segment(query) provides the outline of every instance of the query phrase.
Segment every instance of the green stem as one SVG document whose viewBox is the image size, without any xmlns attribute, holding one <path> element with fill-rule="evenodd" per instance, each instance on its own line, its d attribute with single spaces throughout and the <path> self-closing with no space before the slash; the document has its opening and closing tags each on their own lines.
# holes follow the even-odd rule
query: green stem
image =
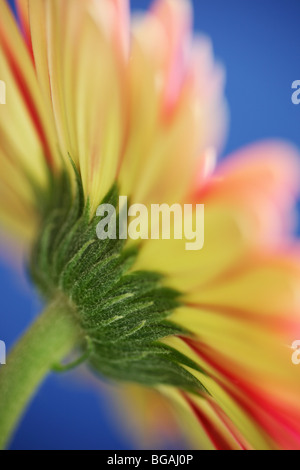
<svg viewBox="0 0 300 470">
<path fill-rule="evenodd" d="M 43 379 L 51 369 L 53 365 L 63 360 L 82 340 L 81 332 L 71 307 L 65 301 L 57 300 L 45 309 L 44 313 L 40 316 L 14 348 L 7 360 L 7 365 L 0 366 L 0 448 L 2 449 L 6 447 L 27 406 Z"/>
</svg>

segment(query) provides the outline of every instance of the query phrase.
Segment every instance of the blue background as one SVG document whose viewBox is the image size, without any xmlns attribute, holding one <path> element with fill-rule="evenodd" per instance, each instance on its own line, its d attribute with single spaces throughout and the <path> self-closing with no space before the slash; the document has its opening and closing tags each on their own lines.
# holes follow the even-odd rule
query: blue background
<svg viewBox="0 0 300 470">
<path fill-rule="evenodd" d="M 255 140 L 268 137 L 279 137 L 287 139 L 295 143 L 300 147 L 300 106 L 293 105 L 291 101 L 291 83 L 300 77 L 300 0 L 194 0 L 195 16 L 195 29 L 209 35 L 212 39 L 217 58 L 226 66 L 227 74 L 226 94 L 231 112 L 231 122 L 228 141 L 224 154 Z M 104 397 L 92 387 L 72 374 L 68 374 L 69 379 L 55 376 L 48 377 L 27 413 L 12 443 L 12 449 L 133 449 L 135 445 L 128 436 L 123 435 Z M 22 285 L 15 271 L 3 260 L 0 264 L 1 304 L 0 327 L 0 339 L 4 340 L 9 347 L 29 324 L 38 312 L 40 307 L 29 286 Z M 133 9 L 144 9 L 151 2 L 140 0 L 132 0 Z"/>
</svg>

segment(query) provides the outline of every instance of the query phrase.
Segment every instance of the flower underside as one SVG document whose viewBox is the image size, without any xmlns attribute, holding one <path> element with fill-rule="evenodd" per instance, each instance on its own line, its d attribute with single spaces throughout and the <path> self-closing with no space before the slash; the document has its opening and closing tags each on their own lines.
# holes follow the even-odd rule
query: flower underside
<svg viewBox="0 0 300 470">
<path fill-rule="evenodd" d="M 75 315 L 82 329 L 83 337 L 81 348 L 89 350 L 89 362 L 92 368 L 106 377 L 118 380 L 134 382 L 146 385 L 174 385 L 193 392 L 205 389 L 200 382 L 182 366 L 187 366 L 199 371 L 197 364 L 175 350 L 163 344 L 160 340 L 171 335 L 191 335 L 167 319 L 173 310 L 180 305 L 180 293 L 162 286 L 162 275 L 154 272 L 130 271 L 139 253 L 138 247 L 125 248 L 125 240 L 98 240 L 95 229 L 101 218 L 95 216 L 91 217 L 89 201 L 85 201 L 81 180 L 74 167 L 76 178 L 75 191 L 66 170 L 59 178 L 52 179 L 47 196 L 39 194 L 42 223 L 40 232 L 31 255 L 30 263 L 30 275 L 44 297 L 49 300 L 59 296 L 64 296 L 67 302 L 72 304 Z M 110 203 L 117 209 L 118 189 L 116 184 L 101 203 Z"/>
</svg>

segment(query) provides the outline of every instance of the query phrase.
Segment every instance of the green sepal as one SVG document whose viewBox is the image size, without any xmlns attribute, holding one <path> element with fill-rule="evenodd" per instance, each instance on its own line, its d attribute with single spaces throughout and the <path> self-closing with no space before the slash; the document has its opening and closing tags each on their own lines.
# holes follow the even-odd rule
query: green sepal
<svg viewBox="0 0 300 470">
<path fill-rule="evenodd" d="M 184 336 L 190 333 L 170 321 L 171 313 L 182 304 L 180 292 L 163 287 L 163 276 L 159 273 L 143 271 L 131 271 L 140 252 L 138 246 L 127 248 L 124 240 L 98 240 L 96 232 L 96 228 L 101 218 L 91 213 L 89 199 L 85 200 L 80 175 L 71 161 L 74 171 L 74 182 L 70 181 L 67 170 L 49 184 L 49 195 L 41 199 L 44 208 L 41 212 L 41 229 L 32 252 L 30 262 L 30 274 L 44 297 L 49 301 L 58 295 L 64 295 L 73 306 L 74 313 L 87 339 L 88 352 L 83 345 L 83 356 L 95 371 L 108 378 L 121 381 L 134 382 L 149 386 L 164 385 L 173 385 L 189 391 L 207 392 L 204 387 L 186 367 L 205 374 L 194 362 L 174 349 L 163 344 L 161 340 L 170 336 Z M 115 184 L 101 203 L 111 204 L 118 210 L 118 188 Z"/>
</svg>

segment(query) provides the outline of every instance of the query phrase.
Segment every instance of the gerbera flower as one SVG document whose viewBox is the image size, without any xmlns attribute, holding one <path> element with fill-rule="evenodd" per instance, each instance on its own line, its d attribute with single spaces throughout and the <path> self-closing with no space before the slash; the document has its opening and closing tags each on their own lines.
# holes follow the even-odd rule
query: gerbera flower
<svg viewBox="0 0 300 470">
<path fill-rule="evenodd" d="M 57 365 L 73 348 L 82 349 L 82 356 L 69 366 L 86 361 L 99 375 L 119 383 L 123 394 L 134 386 L 133 394 L 155 395 L 162 410 L 173 407 L 181 427 L 185 428 L 198 448 L 245 449 L 300 448 L 300 407 L 298 401 L 300 379 L 292 366 L 290 345 L 299 331 L 299 288 L 300 274 L 298 249 L 290 238 L 293 207 L 299 176 L 295 149 L 280 143 L 257 144 L 237 154 L 215 169 L 215 159 L 225 131 L 226 109 L 222 94 L 223 72 L 213 61 L 209 42 L 205 39 L 191 40 L 191 8 L 184 0 L 158 0 L 148 13 L 130 24 L 129 7 L 125 0 L 18 0 L 18 19 L 12 15 L 6 0 L 0 0 L 0 77 L 6 84 L 6 105 L 0 107 L 1 219 L 7 233 L 13 234 L 25 244 L 30 275 L 47 303 L 46 310 L 16 347 L 0 375 L 0 443 L 4 445 L 33 391 L 48 370 Z M 118 195 L 127 196 L 133 204 L 205 203 L 205 245 L 201 251 L 186 251 L 185 240 L 97 240 L 96 229 L 99 219 L 96 212 L 100 203 L 109 203 L 118 209 Z"/>
</svg>

